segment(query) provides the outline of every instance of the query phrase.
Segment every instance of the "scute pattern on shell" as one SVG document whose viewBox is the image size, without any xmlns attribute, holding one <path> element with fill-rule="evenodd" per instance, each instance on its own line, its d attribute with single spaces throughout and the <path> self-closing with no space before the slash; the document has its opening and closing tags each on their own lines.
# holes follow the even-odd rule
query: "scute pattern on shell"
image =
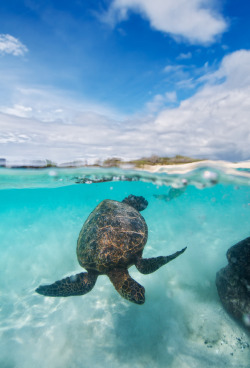
<svg viewBox="0 0 250 368">
<path fill-rule="evenodd" d="M 147 240 L 148 232 L 145 220 L 137 210 L 127 204 L 111 200 L 105 200 L 100 203 L 90 215 L 84 224 L 78 238 L 77 247 L 77 254 L 79 263 L 88 270 L 95 270 L 101 273 L 106 273 L 110 270 L 116 267 L 128 267 L 134 264 L 137 255 L 141 255 Z"/>
</svg>

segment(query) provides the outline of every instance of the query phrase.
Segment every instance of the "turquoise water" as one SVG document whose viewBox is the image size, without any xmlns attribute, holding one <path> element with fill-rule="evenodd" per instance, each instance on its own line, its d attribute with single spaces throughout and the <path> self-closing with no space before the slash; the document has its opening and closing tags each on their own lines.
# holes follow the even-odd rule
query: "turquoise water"
<svg viewBox="0 0 250 368">
<path fill-rule="evenodd" d="M 224 171 L 206 168 L 183 175 L 152 174 L 118 170 L 110 171 L 94 169 L 87 172 L 82 169 L 20 170 L 0 169 L 0 273 L 0 368 L 67 367 L 76 368 L 105 367 L 120 368 L 169 367 L 173 368 L 202 367 L 249 367 L 250 351 L 250 338 L 246 331 L 226 314 L 220 303 L 215 284 L 215 273 L 227 263 L 225 253 L 229 247 L 250 235 L 250 186 L 247 171 L 241 176 L 228 174 Z M 93 290 L 84 296 L 64 298 L 47 298 L 35 293 L 36 287 L 82 271 L 76 257 L 76 242 L 82 225 L 90 213 L 100 201 L 107 198 L 119 201 L 130 194 L 143 195 L 150 204 L 142 213 L 149 227 L 149 238 L 143 253 L 145 257 L 168 255 L 187 246 L 186 252 L 178 258 L 151 275 L 141 275 L 133 265 L 129 273 L 146 288 L 146 302 L 142 306 L 133 304 L 120 297 L 106 276 L 99 277 Z M 178 186 L 186 184 L 177 195 L 169 196 L 170 184 Z M 88 184 L 78 184 L 103 179 L 111 181 Z M 126 178 L 130 181 L 117 180 Z"/>
</svg>

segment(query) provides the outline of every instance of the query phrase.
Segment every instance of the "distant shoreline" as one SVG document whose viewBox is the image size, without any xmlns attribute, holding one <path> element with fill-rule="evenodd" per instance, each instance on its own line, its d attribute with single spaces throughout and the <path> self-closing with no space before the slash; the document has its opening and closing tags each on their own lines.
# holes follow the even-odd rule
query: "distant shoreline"
<svg viewBox="0 0 250 368">
<path fill-rule="evenodd" d="M 211 170 L 211 168 L 222 167 L 230 171 L 230 170 L 241 169 L 250 169 L 250 160 L 246 161 L 237 162 L 237 163 L 230 162 L 219 160 L 201 160 L 203 161 L 198 161 L 190 163 L 179 164 L 165 165 L 146 165 L 144 166 L 144 170 L 154 173 L 160 172 L 177 173 L 175 174 L 183 173 L 183 174 L 191 171 L 200 167 L 208 166 Z"/>
<path fill-rule="evenodd" d="M 137 159 L 131 160 L 127 160 L 115 157 L 108 158 L 103 160 L 97 160 L 91 164 L 83 159 L 71 161 L 60 164 L 47 159 L 41 160 L 30 160 L 24 159 L 21 161 L 13 159 L 11 160 L 3 158 L 0 158 L 0 167 L 25 168 L 39 168 L 62 167 L 98 167 L 109 168 L 113 167 L 122 168 L 125 166 L 130 166 L 136 169 L 140 168 L 144 168 L 145 166 L 170 165 L 176 165 L 197 162 L 202 161 L 202 159 L 196 159 L 184 156 L 178 155 L 171 157 L 162 157 L 154 155 L 148 157 L 144 157 Z"/>
<path fill-rule="evenodd" d="M 125 160 L 115 157 L 106 159 L 102 161 L 97 161 L 93 164 L 89 164 L 83 159 L 58 164 L 50 160 L 25 160 L 21 161 L 13 160 L 9 160 L 4 158 L 0 158 L 0 167 L 24 169 L 35 169 L 58 168 L 93 168 L 97 167 L 102 168 L 114 168 L 142 170 L 148 171 L 153 173 L 160 172 L 183 173 L 190 171 L 197 168 L 206 166 L 210 167 L 223 167 L 226 169 L 250 169 L 250 160 L 237 162 L 233 162 L 218 160 L 197 159 L 179 155 L 172 157 L 160 157 L 155 155 L 150 157 L 145 157 L 133 160 Z"/>
</svg>

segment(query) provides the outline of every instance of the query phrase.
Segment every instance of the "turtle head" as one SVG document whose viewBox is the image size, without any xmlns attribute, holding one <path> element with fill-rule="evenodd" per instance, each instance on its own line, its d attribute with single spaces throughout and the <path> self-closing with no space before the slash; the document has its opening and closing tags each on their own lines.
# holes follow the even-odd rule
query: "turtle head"
<svg viewBox="0 0 250 368">
<path fill-rule="evenodd" d="M 148 202 L 145 198 L 141 196 L 129 195 L 129 196 L 125 198 L 122 202 L 125 203 L 134 208 L 138 211 L 142 211 L 143 210 L 148 206 Z"/>
</svg>

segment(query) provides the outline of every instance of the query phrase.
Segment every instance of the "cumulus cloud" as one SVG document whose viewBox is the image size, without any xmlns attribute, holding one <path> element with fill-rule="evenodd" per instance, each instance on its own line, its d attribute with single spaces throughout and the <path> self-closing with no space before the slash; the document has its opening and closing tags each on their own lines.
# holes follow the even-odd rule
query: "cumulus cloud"
<svg viewBox="0 0 250 368">
<path fill-rule="evenodd" d="M 202 79 L 205 81 L 209 81 L 213 83 L 217 83 L 221 81 L 221 80 L 225 80 L 225 85 L 229 88 L 242 88 L 246 87 L 250 85 L 250 69 L 249 58 L 250 50 L 240 50 L 232 54 L 229 54 L 222 59 L 221 67 L 216 71 L 207 75 L 204 75 Z"/>
<path fill-rule="evenodd" d="M 146 104 L 146 108 L 148 113 L 153 113 L 157 112 L 162 109 L 165 105 L 171 106 L 171 105 L 176 103 L 177 101 L 177 96 L 176 91 L 171 91 L 173 92 L 168 92 L 164 94 L 158 94 L 153 97 L 153 99 Z"/>
<path fill-rule="evenodd" d="M 132 11 L 140 14 L 144 17 L 149 20 L 151 27 L 159 31 L 170 34 L 172 37 L 186 40 L 193 44 L 208 44 L 214 42 L 217 36 L 224 32 L 226 30 L 227 26 L 226 22 L 221 15 L 217 13 L 213 7 L 213 0 L 174 0 L 176 1 L 168 0 L 113 0 L 113 1 L 107 13 L 105 14 L 104 19 L 107 23 L 115 24 L 129 17 L 129 12 Z"/>
<path fill-rule="evenodd" d="M 11 54 L 15 56 L 22 56 L 28 51 L 27 47 L 23 44 L 16 38 L 8 34 L 0 34 L 0 54 Z"/>
<path fill-rule="evenodd" d="M 0 117 L 0 157 L 11 157 L 15 156 L 30 158 L 49 158 L 60 162 L 80 158 L 91 160 L 116 156 L 129 159 L 154 154 L 171 156 L 177 154 L 216 159 L 241 160 L 250 159 L 250 134 L 249 127 L 250 105 L 250 51 L 242 50 L 226 56 L 217 71 L 203 76 L 203 87 L 191 97 L 182 101 L 178 107 L 170 108 L 164 108 L 161 104 L 166 100 L 175 101 L 176 97 L 175 93 L 168 93 L 164 95 L 157 95 L 152 100 L 151 110 L 160 106 L 161 111 L 154 114 L 148 110 L 148 115 L 119 119 L 113 115 L 112 119 L 107 111 L 92 112 L 79 108 L 72 113 L 68 112 L 67 118 L 63 117 L 62 105 L 53 104 L 53 110 L 61 114 L 59 119 L 42 121 L 39 116 L 32 115 L 35 110 L 27 106 L 22 108 L 20 104 L 16 105 L 17 114 L 2 113 Z"/>
</svg>

